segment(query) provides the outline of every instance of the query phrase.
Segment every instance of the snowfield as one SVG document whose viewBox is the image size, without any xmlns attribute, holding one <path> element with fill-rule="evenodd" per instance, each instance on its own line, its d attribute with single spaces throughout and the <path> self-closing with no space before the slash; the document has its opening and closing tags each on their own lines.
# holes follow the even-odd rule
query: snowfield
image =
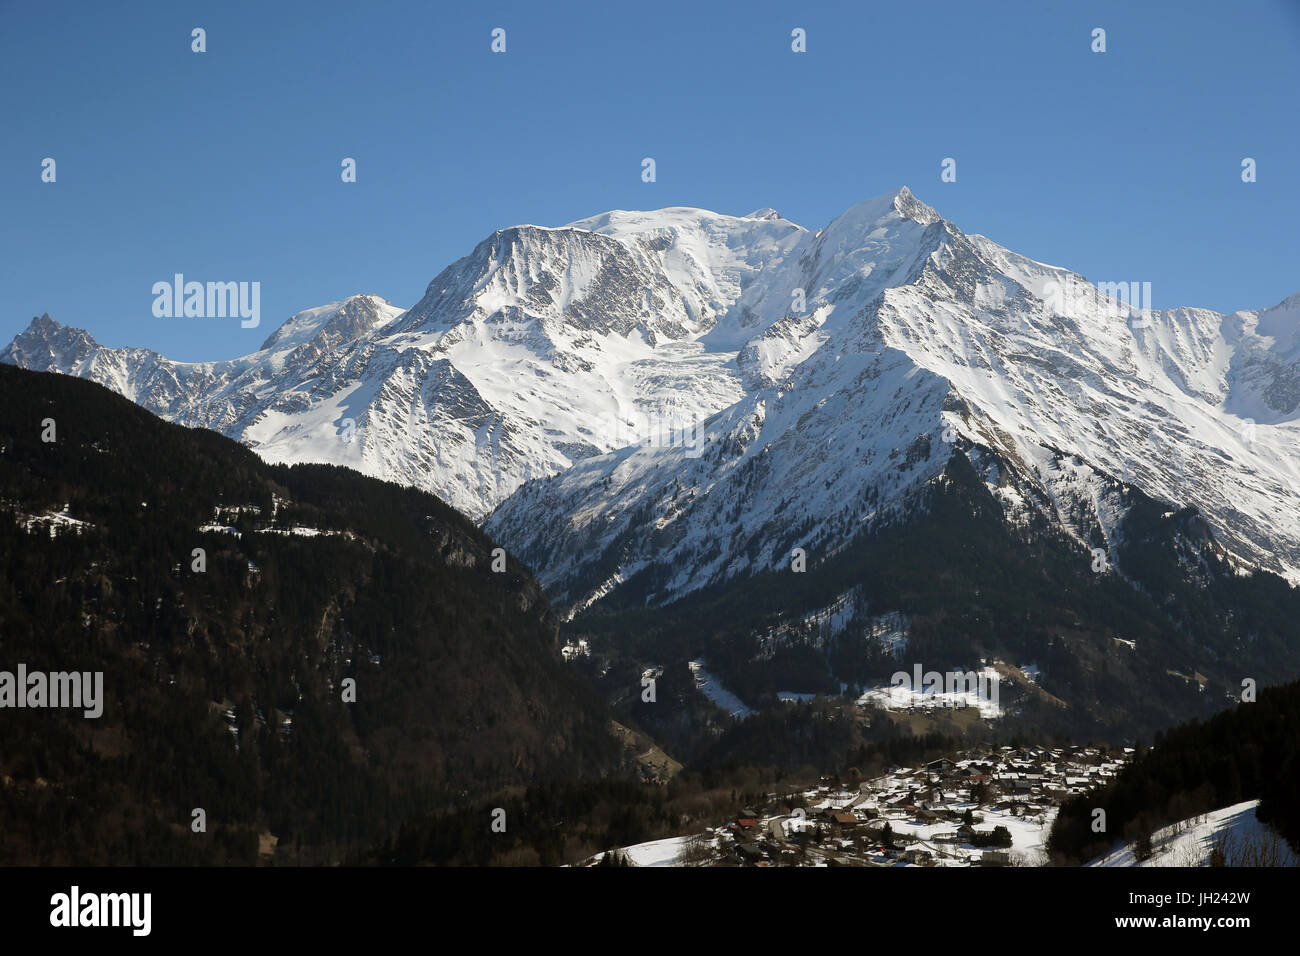
<svg viewBox="0 0 1300 956">
<path fill-rule="evenodd" d="M 688 662 L 697 686 L 715 705 L 741 720 L 754 712 L 733 693 L 728 690 L 709 673 L 701 660 Z"/>
<path fill-rule="evenodd" d="M 647 867 L 667 867 L 677 865 L 684 846 L 691 837 L 673 837 L 627 847 L 620 851 L 625 854 L 633 865 Z"/>
</svg>

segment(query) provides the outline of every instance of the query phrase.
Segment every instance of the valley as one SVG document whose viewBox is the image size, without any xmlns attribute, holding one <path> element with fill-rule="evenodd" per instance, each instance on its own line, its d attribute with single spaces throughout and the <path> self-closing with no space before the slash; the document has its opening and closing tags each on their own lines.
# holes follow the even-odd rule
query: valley
<svg viewBox="0 0 1300 956">
<path fill-rule="evenodd" d="M 203 774 L 132 788 L 124 775 L 143 751 L 174 762 L 179 741 L 155 722 L 185 729 L 215 773 L 244 781 L 203 860 L 565 862 L 641 831 L 670 839 L 722 808 L 717 775 L 743 780 L 765 808 L 775 780 L 806 780 L 985 749 L 1136 748 L 1176 724 L 1213 719 L 1261 687 L 1300 679 L 1299 391 L 1300 298 L 1242 313 L 1150 308 L 1149 285 L 1095 284 L 960 230 L 904 187 L 858 204 L 814 232 L 765 209 L 740 217 L 681 207 L 606 213 L 554 228 L 523 224 L 499 230 L 436 276 L 409 310 L 368 294 L 297 312 L 246 357 L 184 364 L 145 349 L 101 347 L 88 332 L 40 316 L 0 353 L 7 400 L 0 425 L 10 584 L 4 649 L 35 661 L 37 619 L 61 620 L 52 644 L 71 661 L 108 660 L 105 729 L 118 742 L 108 762 L 69 725 L 60 761 L 11 753 L 11 819 L 32 819 L 39 800 L 82 801 L 76 780 L 115 779 L 113 853 L 137 844 L 138 827 L 181 826 Z M 553 787 L 573 786 L 610 810 L 605 826 L 566 839 L 534 829 L 506 846 L 479 845 L 467 816 L 493 793 L 533 819 Z M 337 815 L 288 825 L 290 807 L 307 793 L 328 795 L 368 821 L 360 828 Z M 50 862 L 61 852 L 39 839 L 11 852 Z M 141 679 L 150 690 L 125 707 L 120 685 Z M 59 586 L 39 595 L 20 585 L 50 574 Z M 142 464 L 162 447 L 172 458 L 149 472 Z M 173 840 L 150 852 L 191 859 Z M 971 812 L 1004 813 L 966 795 Z M 663 801 L 696 803 L 673 816 Z M 868 862 L 895 861 L 882 844 Z M 808 797 L 819 813 L 845 808 Z M 105 403 L 97 384 L 127 399 Z"/>
</svg>

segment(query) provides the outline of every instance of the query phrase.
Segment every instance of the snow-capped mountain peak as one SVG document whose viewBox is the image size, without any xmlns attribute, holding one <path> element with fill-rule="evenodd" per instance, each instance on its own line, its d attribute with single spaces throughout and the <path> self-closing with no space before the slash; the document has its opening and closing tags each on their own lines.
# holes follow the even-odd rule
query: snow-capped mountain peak
<svg viewBox="0 0 1300 956">
<path fill-rule="evenodd" d="M 837 231 L 848 234 L 865 232 L 869 235 L 873 230 L 884 227 L 882 222 L 893 218 L 908 219 L 924 225 L 929 225 L 942 219 L 936 210 L 917 199 L 905 184 L 892 192 L 884 193 L 858 203 L 850 207 L 827 226 L 825 231 Z"/>
<path fill-rule="evenodd" d="M 795 545 L 812 554 L 831 555 L 860 533 L 899 519 L 918 490 L 938 477 L 954 448 L 961 446 L 996 489 L 1019 487 L 1004 496 L 1009 516 L 1020 522 L 1023 508 L 1042 509 L 1089 553 L 1095 527 L 1105 539 L 1116 534 L 1125 509 L 1115 479 L 1122 479 L 1161 500 L 1196 507 L 1234 558 L 1300 580 L 1300 461 L 1300 394 L 1293 389 L 1300 366 L 1279 342 L 1291 342 L 1297 319 L 1288 306 L 1231 316 L 1190 309 L 1152 311 L 1138 317 L 1078 275 L 1028 259 L 948 223 L 904 188 L 853 206 L 764 273 L 768 312 L 737 358 L 748 395 L 708 423 L 703 453 L 689 457 L 680 449 L 647 449 L 585 461 L 548 483 L 526 486 L 494 512 L 488 527 L 534 565 L 559 602 L 578 609 L 638 575 L 658 583 L 645 599 L 658 603 L 738 575 L 782 567 Z M 803 313 L 775 296 L 793 288 L 802 291 Z M 656 531 L 639 543 L 635 528 L 649 523 Z"/>
<path fill-rule="evenodd" d="M 340 343 L 354 340 L 364 334 L 395 319 L 403 311 L 380 297 L 372 295 L 355 295 L 343 300 L 304 310 L 293 315 L 263 342 L 261 351 L 290 349 L 318 340 L 332 348 Z"/>
</svg>

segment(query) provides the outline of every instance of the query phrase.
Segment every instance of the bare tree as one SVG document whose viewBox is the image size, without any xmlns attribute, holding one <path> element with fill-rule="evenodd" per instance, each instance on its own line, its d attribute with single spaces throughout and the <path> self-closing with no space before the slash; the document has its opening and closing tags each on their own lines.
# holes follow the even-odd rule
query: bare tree
<svg viewBox="0 0 1300 956">
<path fill-rule="evenodd" d="M 690 837 L 683 845 L 679 859 L 680 864 L 684 866 L 705 866 L 713 862 L 715 856 L 714 849 L 714 840 L 710 834 L 700 833 Z"/>
<path fill-rule="evenodd" d="M 1293 865 L 1292 855 L 1282 839 L 1272 828 L 1262 825 L 1248 832 L 1221 831 L 1215 835 L 1211 853 L 1211 866 L 1262 867 L 1277 867 Z"/>
</svg>

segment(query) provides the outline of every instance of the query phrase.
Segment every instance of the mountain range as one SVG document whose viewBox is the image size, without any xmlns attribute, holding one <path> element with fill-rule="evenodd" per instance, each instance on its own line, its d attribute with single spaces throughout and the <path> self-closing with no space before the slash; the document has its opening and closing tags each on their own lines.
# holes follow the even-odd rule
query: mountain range
<svg viewBox="0 0 1300 956">
<path fill-rule="evenodd" d="M 1094 285 L 1073 272 L 1034 261 L 947 221 L 904 188 L 858 204 L 815 233 L 765 208 L 742 218 L 680 207 L 648 212 L 613 211 L 556 228 L 522 225 L 497 231 L 435 277 L 418 303 L 405 311 L 369 294 L 294 314 L 251 355 L 217 363 L 179 363 L 145 349 L 101 347 L 87 332 L 40 317 L 4 349 L 0 362 L 91 378 L 174 422 L 218 430 L 273 462 L 329 462 L 433 492 L 473 519 L 533 568 L 554 602 L 570 615 L 624 593 L 640 604 L 661 605 L 726 581 L 790 567 L 796 547 L 813 568 L 861 536 L 904 521 L 956 452 L 967 458 L 1013 525 L 1041 518 L 1076 542 L 1080 560 L 1111 569 L 1132 491 L 1199 514 L 1221 555 L 1235 567 L 1300 578 L 1300 293 L 1271 308 L 1225 314 L 1197 308 L 1149 309 L 1121 283 Z"/>
</svg>

